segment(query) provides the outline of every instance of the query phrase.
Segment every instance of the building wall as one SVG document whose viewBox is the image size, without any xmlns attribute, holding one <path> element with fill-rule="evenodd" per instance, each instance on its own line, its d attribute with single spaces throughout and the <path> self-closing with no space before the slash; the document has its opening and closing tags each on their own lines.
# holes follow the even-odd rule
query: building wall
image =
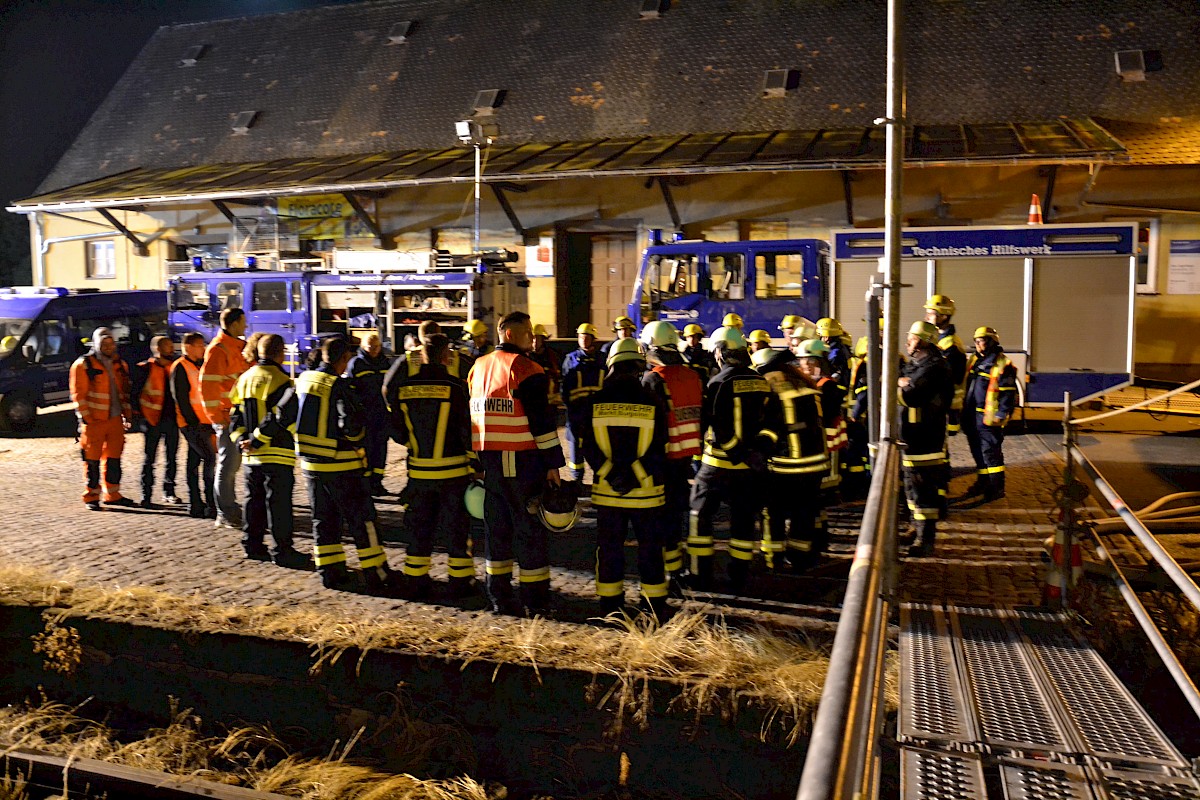
<svg viewBox="0 0 1200 800">
<path fill-rule="evenodd" d="M 687 236 L 720 239 L 784 237 L 829 239 L 830 230 L 849 226 L 842 174 L 826 171 L 702 176 L 671 179 L 670 188 Z M 1033 166 L 914 168 L 903 173 L 905 218 L 915 224 L 1025 224 L 1031 192 L 1046 197 L 1046 173 Z M 192 204 L 141 213 L 118 211 L 116 216 L 145 239 L 154 236 L 147 259 L 136 256 L 132 243 L 114 231 L 116 274 L 112 279 L 87 279 L 84 242 L 53 243 L 45 255 L 45 283 L 72 287 L 93 286 L 106 289 L 164 287 L 166 260 L 172 255 L 168 242 L 228 232 L 229 224 L 210 204 Z M 528 191 L 507 195 L 527 233 L 552 238 L 557 226 L 587 226 L 614 220 L 628 221 L 642 235 L 648 228 L 674 229 L 659 186 L 639 178 L 577 179 L 528 183 Z M 1170 240 L 1200 238 L 1200 217 L 1156 213 L 1160 220 L 1155 250 L 1156 294 L 1139 294 L 1135 304 L 1137 373 L 1142 376 L 1180 379 L 1200 372 L 1200 295 L 1167 294 Z M 442 248 L 455 252 L 470 252 L 473 215 L 470 184 L 399 190 L 375 202 L 379 225 L 400 249 Z M 1046 222 L 1092 222 L 1119 219 L 1149 219 L 1151 215 L 1083 204 L 1088 175 L 1087 167 L 1061 167 L 1057 172 L 1052 208 L 1045 206 Z M 883 172 L 862 170 L 851 177 L 853 223 L 861 228 L 883 225 Z M 524 270 L 526 246 L 487 189 L 482 201 L 481 246 L 514 249 L 521 258 L 514 267 Z M 531 278 L 528 312 L 558 335 L 571 334 L 555 330 L 560 275 Z M 103 233 L 98 227 L 43 214 L 44 238 Z M 75 215 L 101 221 L 95 213 Z"/>
</svg>

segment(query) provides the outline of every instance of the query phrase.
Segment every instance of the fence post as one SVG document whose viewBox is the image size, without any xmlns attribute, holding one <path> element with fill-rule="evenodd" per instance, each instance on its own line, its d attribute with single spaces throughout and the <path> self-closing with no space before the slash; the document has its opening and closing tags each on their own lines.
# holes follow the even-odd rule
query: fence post
<svg viewBox="0 0 1200 800">
<path fill-rule="evenodd" d="M 1072 572 L 1075 514 L 1075 480 L 1073 462 L 1073 446 L 1075 442 L 1075 430 L 1071 420 L 1072 403 L 1071 392 L 1064 392 L 1063 426 L 1064 468 L 1064 483 L 1060 503 L 1061 517 L 1055 536 L 1056 544 L 1052 557 L 1058 572 L 1059 590 L 1058 604 L 1065 610 L 1069 607 L 1069 590 Z"/>
</svg>

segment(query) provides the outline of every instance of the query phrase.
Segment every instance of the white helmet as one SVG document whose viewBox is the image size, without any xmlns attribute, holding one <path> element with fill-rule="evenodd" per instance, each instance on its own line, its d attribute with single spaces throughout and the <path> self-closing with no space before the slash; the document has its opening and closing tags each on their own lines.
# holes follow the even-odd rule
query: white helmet
<svg viewBox="0 0 1200 800">
<path fill-rule="evenodd" d="M 677 347 L 679 340 L 678 330 L 670 323 L 661 320 L 649 322 L 643 328 L 638 340 L 643 344 L 649 346 L 664 346 Z"/>
</svg>

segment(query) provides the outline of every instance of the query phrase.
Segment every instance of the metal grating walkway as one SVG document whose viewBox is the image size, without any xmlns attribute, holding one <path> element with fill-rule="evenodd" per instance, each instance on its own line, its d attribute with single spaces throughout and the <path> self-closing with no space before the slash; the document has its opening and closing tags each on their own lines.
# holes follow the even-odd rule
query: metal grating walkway
<svg viewBox="0 0 1200 800">
<path fill-rule="evenodd" d="M 1063 617 L 1046 612 L 904 604 L 901 608 L 901 704 L 897 734 L 901 746 L 902 800 L 1200 800 L 1200 786 L 1187 763 L 1089 645 L 1071 631 Z"/>
</svg>

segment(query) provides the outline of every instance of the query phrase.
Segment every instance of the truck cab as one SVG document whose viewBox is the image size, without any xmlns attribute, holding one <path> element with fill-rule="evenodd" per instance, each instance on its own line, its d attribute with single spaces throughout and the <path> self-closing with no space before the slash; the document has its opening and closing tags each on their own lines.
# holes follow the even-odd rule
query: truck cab
<svg viewBox="0 0 1200 800">
<path fill-rule="evenodd" d="M 71 364 L 89 349 L 91 335 L 98 326 L 112 329 L 121 356 L 130 366 L 148 357 L 150 338 L 166 333 L 167 309 L 166 295 L 163 291 L 141 290 L 103 292 L 95 291 L 73 291 L 60 287 L 10 287 L 0 289 L 0 427 L 18 431 L 30 431 L 36 422 L 37 408 L 69 402 L 69 373 Z"/>
<path fill-rule="evenodd" d="M 728 313 L 738 313 L 744 321 L 746 332 L 759 328 L 778 336 L 778 324 L 785 315 L 797 315 L 812 321 L 822 316 L 826 303 L 825 279 L 829 254 L 828 243 L 814 239 L 718 242 L 687 240 L 664 244 L 654 243 L 645 249 L 627 313 L 642 323 L 663 319 L 679 327 L 695 322 L 710 334 Z"/>
</svg>

